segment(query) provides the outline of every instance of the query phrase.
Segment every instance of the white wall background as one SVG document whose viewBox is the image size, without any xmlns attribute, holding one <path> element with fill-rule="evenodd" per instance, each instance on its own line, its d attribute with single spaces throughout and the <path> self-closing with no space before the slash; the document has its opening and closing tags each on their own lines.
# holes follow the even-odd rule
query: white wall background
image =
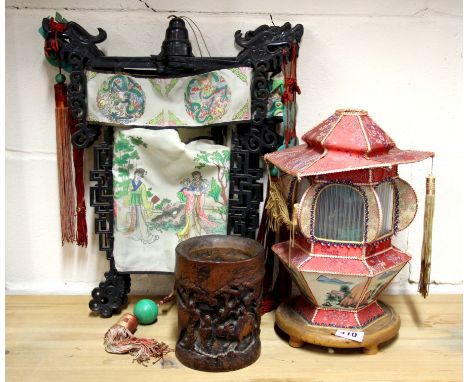
<svg viewBox="0 0 468 382">
<path fill-rule="evenodd" d="M 146 55 L 159 53 L 170 14 L 186 15 L 195 20 L 200 27 L 213 56 L 237 55 L 233 34 L 238 28 L 244 32 L 269 23 L 271 13 L 276 26 L 285 22 L 302 23 L 305 29 L 299 60 L 298 77 L 302 93 L 299 99 L 298 131 L 301 135 L 339 108 L 348 107 L 364 108 L 402 148 L 436 151 L 434 168 L 437 178 L 437 200 L 433 241 L 432 292 L 461 292 L 462 272 L 462 210 L 464 166 L 462 131 L 462 0 L 410 0 L 246 1 L 199 0 L 195 2 L 159 0 L 82 0 L 6 0 L 6 293 L 88 293 L 101 279 L 108 266 L 104 255 L 98 252 L 96 238 L 90 233 L 90 245 L 86 250 L 60 244 L 56 162 L 53 80 L 56 70 L 45 62 L 42 51 L 43 41 L 37 31 L 43 17 L 54 15 L 56 10 L 69 20 L 76 21 L 93 34 L 99 26 L 108 31 L 108 39 L 99 46 L 109 55 Z M 414 255 L 413 260 L 389 288 L 389 292 L 415 293 L 419 273 L 425 177 L 431 168 L 428 162 L 399 167 L 401 176 L 412 184 L 418 192 L 421 207 L 414 223 L 394 240 L 396 244 Z M 139 276 L 133 278 L 133 293 L 165 293 L 171 289 L 172 278 L 168 276 Z M 92 208 L 88 208 L 89 231 L 93 232 Z M 91 153 L 87 150 L 89 166 Z"/>
</svg>

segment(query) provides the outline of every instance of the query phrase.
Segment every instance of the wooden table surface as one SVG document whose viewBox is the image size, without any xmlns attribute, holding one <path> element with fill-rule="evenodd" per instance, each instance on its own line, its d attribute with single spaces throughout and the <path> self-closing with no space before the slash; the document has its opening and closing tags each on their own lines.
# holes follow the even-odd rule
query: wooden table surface
<svg viewBox="0 0 468 382">
<path fill-rule="evenodd" d="M 107 330 L 118 318 L 103 319 L 90 313 L 87 296 L 6 296 L 6 378 L 7 382 L 20 381 L 163 381 L 269 381 L 438 381 L 462 381 L 462 295 L 432 295 L 425 300 L 418 296 L 384 296 L 383 300 L 393 306 L 400 315 L 402 323 L 398 337 L 383 346 L 378 354 L 371 356 L 354 349 L 336 350 L 334 354 L 329 354 L 327 349 L 310 345 L 298 349 L 290 347 L 285 339 L 274 328 L 274 311 L 262 316 L 261 331 L 262 353 L 258 361 L 249 367 L 238 371 L 223 373 L 200 372 L 185 367 L 178 361 L 173 353 L 167 356 L 165 362 L 145 367 L 133 362 L 129 355 L 115 355 L 106 353 L 103 347 L 103 336 Z M 176 342 L 177 309 L 175 305 L 167 313 L 160 315 L 157 324 L 139 327 L 136 335 L 140 337 L 153 337 L 174 347 Z M 131 297 L 129 307 L 123 311 L 130 312 L 137 297 Z"/>
</svg>

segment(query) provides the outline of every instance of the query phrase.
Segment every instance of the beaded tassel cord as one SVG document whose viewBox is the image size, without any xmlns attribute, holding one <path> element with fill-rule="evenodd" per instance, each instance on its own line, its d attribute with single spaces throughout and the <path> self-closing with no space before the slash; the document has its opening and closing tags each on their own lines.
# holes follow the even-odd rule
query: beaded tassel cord
<svg viewBox="0 0 468 382">
<path fill-rule="evenodd" d="M 108 353 L 119 354 L 130 353 L 136 361 L 145 367 L 150 360 L 154 360 L 153 364 L 163 359 L 165 355 L 172 351 L 167 344 L 163 342 L 159 342 L 154 339 L 138 338 L 134 336 L 138 323 L 137 319 L 134 315 L 126 313 L 122 316 L 117 323 L 108 330 L 104 337 L 104 343 L 105 349 Z"/>
<path fill-rule="evenodd" d="M 74 183 L 74 163 L 72 158 L 71 129 L 73 125 L 70 110 L 67 101 L 67 86 L 65 83 L 66 79 L 62 72 L 62 58 L 58 36 L 66 31 L 68 22 L 57 13 L 56 19 L 52 18 L 49 19 L 51 39 L 46 38 L 44 30 L 39 30 L 45 39 L 44 48 L 44 52 L 47 59 L 60 69 L 54 80 L 58 83 L 54 84 L 55 98 L 56 134 L 58 175 L 60 208 L 61 232 L 62 245 L 66 242 L 73 243 L 77 241 L 77 237 L 79 236 L 78 244 L 86 246 L 87 242 L 86 232 L 82 233 L 86 228 L 86 221 L 83 226 L 83 216 L 78 221 L 79 226 L 78 229 L 80 233 L 77 233 L 77 224 L 75 220 L 76 210 Z M 79 201 L 84 198 L 84 185 L 83 187 L 83 196 L 78 195 Z M 75 164 L 75 171 L 77 170 L 76 163 Z"/>
</svg>

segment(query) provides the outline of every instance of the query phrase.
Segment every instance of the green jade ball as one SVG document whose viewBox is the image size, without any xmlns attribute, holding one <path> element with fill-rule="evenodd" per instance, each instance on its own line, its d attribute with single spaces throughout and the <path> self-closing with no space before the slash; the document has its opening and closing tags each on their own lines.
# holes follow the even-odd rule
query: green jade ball
<svg viewBox="0 0 468 382">
<path fill-rule="evenodd" d="M 143 299 L 138 301 L 135 305 L 133 310 L 133 314 L 137 317 L 139 323 L 145 325 L 151 324 L 155 322 L 157 318 L 158 314 L 158 305 L 153 301 L 149 299 Z"/>
<path fill-rule="evenodd" d="M 63 74 L 60 73 L 55 76 L 56 83 L 61 84 L 65 82 L 66 78 Z"/>
</svg>

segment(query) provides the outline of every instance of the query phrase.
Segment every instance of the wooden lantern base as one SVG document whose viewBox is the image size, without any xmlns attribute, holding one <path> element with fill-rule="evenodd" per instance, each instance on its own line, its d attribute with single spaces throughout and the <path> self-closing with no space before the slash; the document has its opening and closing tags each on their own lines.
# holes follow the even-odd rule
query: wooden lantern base
<svg viewBox="0 0 468 382">
<path fill-rule="evenodd" d="M 341 328 L 327 327 L 322 327 L 309 324 L 304 318 L 291 308 L 287 302 L 282 304 L 277 308 L 275 320 L 278 327 L 290 336 L 289 345 L 293 347 L 303 347 L 304 343 L 308 343 L 331 348 L 363 348 L 364 353 L 370 355 L 377 354 L 379 344 L 387 341 L 396 336 L 401 324 L 400 317 L 392 307 L 380 301 L 379 304 L 385 312 L 384 315 L 364 328 L 358 330 L 365 333 L 363 342 L 358 342 L 335 336 L 334 333 Z"/>
</svg>

